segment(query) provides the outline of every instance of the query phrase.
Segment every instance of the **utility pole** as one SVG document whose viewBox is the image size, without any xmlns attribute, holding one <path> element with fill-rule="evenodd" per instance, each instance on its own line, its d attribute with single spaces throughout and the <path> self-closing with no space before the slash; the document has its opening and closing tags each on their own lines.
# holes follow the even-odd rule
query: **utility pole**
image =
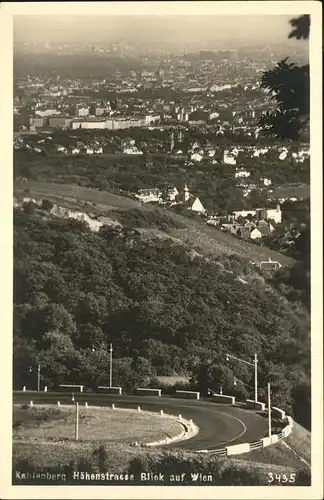
<svg viewBox="0 0 324 500">
<path fill-rule="evenodd" d="M 111 389 L 112 385 L 112 357 L 113 349 L 112 344 L 111 342 L 109 351 L 110 355 L 110 367 L 109 382 L 109 386 Z"/>
<path fill-rule="evenodd" d="M 75 440 L 78 441 L 79 437 L 79 409 L 78 402 L 76 402 L 75 405 L 76 410 L 75 415 Z"/>
<path fill-rule="evenodd" d="M 268 434 L 270 438 L 271 436 L 272 431 L 271 426 L 271 392 L 270 383 L 268 383 Z"/>
<path fill-rule="evenodd" d="M 255 403 L 257 403 L 258 397 L 258 360 L 257 355 L 255 352 L 254 361 L 255 379 Z"/>
<path fill-rule="evenodd" d="M 41 367 L 40 363 L 38 363 L 37 370 L 37 390 L 39 393 L 40 389 L 41 373 Z"/>
</svg>

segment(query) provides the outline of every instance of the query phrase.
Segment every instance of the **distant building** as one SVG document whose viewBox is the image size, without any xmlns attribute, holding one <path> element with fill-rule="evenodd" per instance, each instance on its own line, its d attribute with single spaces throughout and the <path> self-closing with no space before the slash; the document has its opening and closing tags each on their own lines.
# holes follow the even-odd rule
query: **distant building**
<svg viewBox="0 0 324 500">
<path fill-rule="evenodd" d="M 153 188 L 151 189 L 140 189 L 136 195 L 136 199 L 137 198 L 143 203 L 155 202 L 159 202 L 161 199 L 162 192 L 157 188 Z"/>
<path fill-rule="evenodd" d="M 49 127 L 54 128 L 68 128 L 73 120 L 73 118 L 72 117 L 68 117 L 59 116 L 55 117 L 49 117 L 48 123 Z"/>
<path fill-rule="evenodd" d="M 61 113 L 59 110 L 55 109 L 36 109 L 35 111 L 35 115 L 43 117 L 50 116 L 60 115 Z"/>
<path fill-rule="evenodd" d="M 142 155 L 143 153 L 142 151 L 138 149 L 135 145 L 128 145 L 130 146 L 125 146 L 123 149 L 123 153 L 125 154 L 138 155 Z"/>
<path fill-rule="evenodd" d="M 201 162 L 203 158 L 203 155 L 202 155 L 198 153 L 193 153 L 190 157 L 191 160 L 195 162 Z"/>
<path fill-rule="evenodd" d="M 262 218 L 270 219 L 274 220 L 279 225 L 282 221 L 282 213 L 280 205 L 276 205 L 278 206 L 274 209 L 256 209 L 236 211 L 233 211 L 234 219 L 241 217 L 245 218 L 250 215 L 260 220 Z"/>
<path fill-rule="evenodd" d="M 77 108 L 76 111 L 77 116 L 81 117 L 85 117 L 89 115 L 90 109 L 87 107 L 80 107 L 82 108 Z"/>
<path fill-rule="evenodd" d="M 98 119 L 100 118 L 94 119 L 96 118 L 90 119 L 85 119 L 79 118 L 81 119 L 73 119 L 71 122 L 71 126 L 73 130 L 78 129 L 105 129 L 107 128 L 106 124 L 106 120 Z"/>
<path fill-rule="evenodd" d="M 264 178 L 260 180 L 263 182 L 264 186 L 270 186 L 272 183 L 271 179 L 267 178 Z"/>
<path fill-rule="evenodd" d="M 246 178 L 250 176 L 251 174 L 250 172 L 243 168 L 244 169 L 240 169 L 236 168 L 235 177 L 236 178 L 242 178 L 242 177 Z"/>
<path fill-rule="evenodd" d="M 224 153 L 223 157 L 223 161 L 225 164 L 236 165 L 236 159 L 234 155 L 232 154 L 227 150 L 225 150 Z"/>
<path fill-rule="evenodd" d="M 39 117 L 35 116 L 29 118 L 29 126 L 35 128 L 35 129 L 40 128 L 42 128 L 47 125 L 48 121 L 49 120 L 45 117 Z"/>
<path fill-rule="evenodd" d="M 179 195 L 179 192 L 175 186 L 171 187 L 168 187 L 166 191 L 166 198 L 170 201 L 175 201 L 177 196 Z"/>
<path fill-rule="evenodd" d="M 184 189 L 184 200 L 186 203 L 189 199 L 191 195 L 187 186 L 187 184 L 185 184 Z"/>
</svg>

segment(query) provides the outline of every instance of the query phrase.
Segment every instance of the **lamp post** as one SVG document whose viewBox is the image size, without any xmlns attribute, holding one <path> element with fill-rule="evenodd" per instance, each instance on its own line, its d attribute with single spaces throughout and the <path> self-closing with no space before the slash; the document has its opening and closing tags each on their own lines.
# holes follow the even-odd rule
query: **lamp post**
<svg viewBox="0 0 324 500">
<path fill-rule="evenodd" d="M 112 373 L 113 365 L 112 356 L 113 352 L 113 348 L 112 343 L 110 343 L 109 353 L 109 357 L 110 361 L 109 364 L 109 388 L 113 387 L 112 386 L 112 382 L 113 372 Z M 95 352 L 95 349 L 93 345 L 92 348 L 92 352 Z"/>
<path fill-rule="evenodd" d="M 230 358 L 254 367 L 254 399 L 255 403 L 257 403 L 258 389 L 258 362 L 257 354 L 254 355 L 254 362 L 252 363 L 236 357 L 232 355 L 228 354 L 226 354 L 226 359 L 228 362 Z"/>
<path fill-rule="evenodd" d="M 37 365 L 37 390 L 39 393 L 40 389 L 41 373 L 41 366 L 39 362 Z M 34 371 L 33 370 L 31 366 L 30 365 L 29 371 L 30 373 Z"/>
<path fill-rule="evenodd" d="M 268 434 L 270 439 L 272 431 L 271 426 L 271 390 L 270 383 L 268 383 Z"/>
<path fill-rule="evenodd" d="M 76 402 L 75 405 L 75 440 L 78 441 L 79 437 L 79 409 L 78 402 Z"/>
<path fill-rule="evenodd" d="M 109 351 L 110 357 L 110 364 L 109 381 L 109 386 L 111 389 L 112 385 L 112 356 L 113 350 L 112 343 L 110 343 L 110 347 Z"/>
</svg>

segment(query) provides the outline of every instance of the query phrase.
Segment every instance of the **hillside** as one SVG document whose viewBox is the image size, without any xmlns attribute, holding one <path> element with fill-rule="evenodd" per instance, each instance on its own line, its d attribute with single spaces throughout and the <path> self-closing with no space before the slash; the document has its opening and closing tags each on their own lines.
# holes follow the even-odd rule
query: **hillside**
<svg viewBox="0 0 324 500">
<path fill-rule="evenodd" d="M 142 207 L 140 203 L 133 199 L 97 190 L 74 185 L 64 185 L 44 182 L 29 181 L 25 182 L 15 182 L 15 195 L 30 197 L 37 199 L 46 198 L 59 205 L 92 213 L 113 216 L 117 220 L 123 223 L 129 224 L 133 227 L 157 227 L 195 248 L 206 255 L 218 256 L 224 254 L 234 254 L 257 262 L 270 259 L 280 262 L 284 266 L 290 266 L 294 264 L 294 259 L 268 248 L 259 246 L 255 244 L 240 240 L 229 234 L 225 234 L 219 230 L 206 226 L 200 217 L 189 217 L 148 204 Z M 152 211 L 155 215 L 155 219 L 161 217 L 167 219 L 158 225 L 154 224 L 154 217 L 149 218 Z M 126 214 L 120 213 L 128 210 Z M 146 218 L 148 223 L 144 224 Z"/>
<path fill-rule="evenodd" d="M 290 295 L 263 277 L 247 261 L 235 256 L 204 257 L 187 245 L 169 238 L 148 238 L 135 232 L 104 227 L 95 234 L 82 222 L 55 218 L 42 209 L 30 214 L 20 209 L 14 209 L 14 320 L 15 386 L 21 386 L 23 380 L 34 385 L 34 373 L 27 373 L 27 367 L 41 361 L 48 387 L 70 381 L 85 383 L 90 386 L 106 382 L 109 357 L 106 346 L 111 341 L 114 345 L 114 381 L 129 390 L 137 383 L 144 383 L 156 375 L 190 375 L 193 384 L 203 390 L 208 382 L 243 398 L 249 395 L 247 387 L 252 384 L 252 374 L 245 366 L 227 365 L 225 352 L 248 358 L 258 351 L 260 362 L 260 398 L 264 395 L 267 379 L 271 377 L 274 393 L 274 403 L 294 413 L 301 399 L 306 413 L 309 375 L 309 315 L 296 294 Z M 234 376 L 240 381 L 235 387 Z"/>
</svg>

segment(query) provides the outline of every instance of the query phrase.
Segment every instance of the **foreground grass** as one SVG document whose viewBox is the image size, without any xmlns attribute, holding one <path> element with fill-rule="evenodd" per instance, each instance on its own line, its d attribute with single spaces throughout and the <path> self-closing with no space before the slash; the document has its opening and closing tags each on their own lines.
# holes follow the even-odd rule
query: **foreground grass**
<svg viewBox="0 0 324 500">
<path fill-rule="evenodd" d="M 13 447 L 13 470 L 42 470 L 64 472 L 71 478 L 74 470 L 80 470 L 90 472 L 133 473 L 137 478 L 141 472 L 163 473 L 167 475 L 193 472 L 212 475 L 214 485 L 269 485 L 269 472 L 279 475 L 296 473 L 295 485 L 310 485 L 310 471 L 305 471 L 300 468 L 275 465 L 271 465 L 271 471 L 266 464 L 251 462 L 246 462 L 238 459 L 220 458 L 214 455 L 201 455 L 180 450 L 135 448 L 124 445 L 108 445 L 96 446 L 92 443 L 68 442 L 60 444 L 56 443 L 45 443 L 41 448 L 34 443 L 15 443 Z"/>
<path fill-rule="evenodd" d="M 111 444 L 118 444 L 122 439 L 123 445 L 131 444 L 135 441 L 146 443 L 166 438 L 172 438 L 181 434 L 183 427 L 173 417 L 165 415 L 163 417 L 153 413 L 138 413 L 133 410 L 112 410 L 108 408 L 91 408 L 79 407 L 79 439 L 83 441 L 104 441 Z M 75 408 L 59 408 L 43 407 L 24 408 L 14 408 L 13 417 L 13 440 L 28 441 L 56 441 L 73 440 L 75 435 Z"/>
</svg>

